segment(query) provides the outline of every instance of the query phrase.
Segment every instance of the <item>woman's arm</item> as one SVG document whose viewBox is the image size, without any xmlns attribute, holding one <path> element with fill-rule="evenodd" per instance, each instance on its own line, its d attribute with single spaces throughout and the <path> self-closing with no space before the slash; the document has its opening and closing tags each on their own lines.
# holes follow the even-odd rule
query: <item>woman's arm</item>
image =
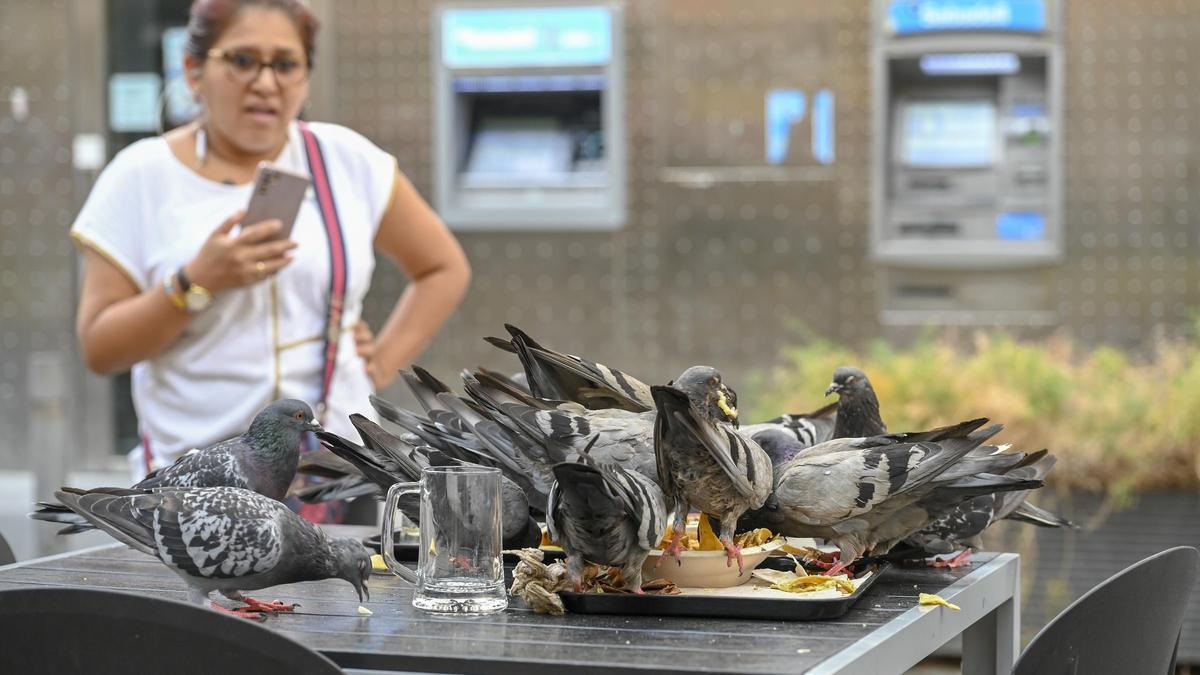
<svg viewBox="0 0 1200 675">
<path fill-rule="evenodd" d="M 458 242 L 407 179 L 397 170 L 390 204 L 382 218 L 375 240 L 375 247 L 392 258 L 411 281 L 372 344 L 362 339 L 364 328 L 358 331 L 359 351 L 367 362 L 368 372 L 377 390 L 387 386 L 396 376 L 397 369 L 411 364 L 426 347 L 463 298 L 470 280 L 470 266 Z"/>
<path fill-rule="evenodd" d="M 140 293 L 132 281 L 114 264 L 91 248 L 84 248 L 84 275 L 77 317 L 77 334 L 86 366 L 97 374 L 112 374 L 126 370 L 136 363 L 159 353 L 177 339 L 191 319 L 191 315 L 175 306 L 168 297 L 160 284 Z"/>
<path fill-rule="evenodd" d="M 126 370 L 139 362 L 156 356 L 177 340 L 193 316 L 171 302 L 160 283 L 143 292 L 113 263 L 89 247 L 84 254 L 84 276 L 78 309 L 76 329 L 86 367 L 99 374 L 112 374 Z M 214 293 L 257 282 L 288 265 L 292 259 L 286 254 L 296 246 L 291 240 L 268 241 L 282 227 L 277 220 L 264 221 L 244 228 L 236 237 L 229 234 L 243 214 L 239 210 L 212 233 L 196 257 L 185 268 L 190 279 Z M 257 267 L 260 261 L 264 263 L 261 273 Z"/>
</svg>

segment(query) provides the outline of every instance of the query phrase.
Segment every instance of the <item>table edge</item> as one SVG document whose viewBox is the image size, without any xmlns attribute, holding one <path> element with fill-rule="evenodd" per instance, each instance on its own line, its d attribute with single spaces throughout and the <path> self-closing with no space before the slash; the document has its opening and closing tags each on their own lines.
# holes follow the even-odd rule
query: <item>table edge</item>
<svg viewBox="0 0 1200 675">
<path fill-rule="evenodd" d="M 928 655 L 1018 593 L 1019 555 L 1014 553 L 998 553 L 995 557 L 951 584 L 941 591 L 942 597 L 961 606 L 959 612 L 940 607 L 913 607 L 820 663 L 809 671 L 808 675 L 841 675 L 858 672 L 871 673 L 883 672 L 877 667 L 890 659 L 900 659 L 902 655 L 915 653 L 913 649 L 904 643 L 911 643 L 911 632 L 920 628 L 928 628 L 933 633 L 928 637 L 937 642 L 929 646 L 928 652 L 922 652 L 921 658 Z M 1009 590 L 1002 597 L 992 596 L 983 603 L 974 602 L 975 594 L 984 590 L 979 584 L 994 580 L 997 587 Z M 920 658 L 897 671 L 902 672 L 921 660 Z"/>
</svg>

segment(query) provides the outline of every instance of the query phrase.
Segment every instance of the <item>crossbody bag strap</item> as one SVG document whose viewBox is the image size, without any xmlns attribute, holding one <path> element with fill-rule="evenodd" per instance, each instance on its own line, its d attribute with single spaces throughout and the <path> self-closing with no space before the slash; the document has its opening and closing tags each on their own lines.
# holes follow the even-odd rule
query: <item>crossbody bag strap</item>
<svg viewBox="0 0 1200 675">
<path fill-rule="evenodd" d="M 348 275 L 347 255 L 344 238 L 320 142 L 305 122 L 298 120 L 298 127 L 302 138 L 318 204 L 328 241 L 329 258 L 331 271 L 324 339 L 322 379 L 317 414 L 319 420 L 323 420 L 336 365 Z"/>
</svg>

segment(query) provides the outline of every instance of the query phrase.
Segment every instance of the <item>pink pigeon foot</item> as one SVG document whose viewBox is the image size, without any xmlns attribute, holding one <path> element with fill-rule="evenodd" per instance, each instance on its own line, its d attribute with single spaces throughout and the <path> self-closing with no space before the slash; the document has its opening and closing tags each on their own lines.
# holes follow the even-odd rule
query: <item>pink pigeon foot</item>
<svg viewBox="0 0 1200 675">
<path fill-rule="evenodd" d="M 930 567 L 943 568 L 947 568 L 951 569 L 971 565 L 970 559 L 972 554 L 971 549 L 967 548 L 951 558 L 946 560 L 935 560 L 930 563 Z"/>
<path fill-rule="evenodd" d="M 263 601 L 244 596 L 240 600 L 245 603 L 245 606 L 236 608 L 232 611 L 239 612 L 258 612 L 274 614 L 282 612 L 287 613 L 294 612 L 294 609 L 300 605 L 296 604 L 287 604 L 277 600 L 269 602 Z"/>
<path fill-rule="evenodd" d="M 839 561 L 822 574 L 825 576 L 835 576 L 841 573 L 850 566 L 845 562 Z"/>
<path fill-rule="evenodd" d="M 723 541 L 727 556 L 727 567 L 731 567 L 734 560 L 736 560 L 739 568 L 739 577 L 744 571 L 744 562 L 741 549 L 730 541 Z"/>
<path fill-rule="evenodd" d="M 682 544 L 684 533 L 683 528 L 673 528 L 672 537 L 668 545 L 655 564 L 655 568 L 661 565 L 664 559 L 670 556 L 674 557 L 679 566 L 683 565 L 680 554 L 683 550 Z"/>
<path fill-rule="evenodd" d="M 247 607 L 241 607 L 237 609 L 233 609 L 227 608 L 216 602 L 210 602 L 209 604 L 212 609 L 219 612 L 236 616 L 245 619 L 260 622 L 265 621 L 268 616 L 264 613 L 251 610 Z"/>
</svg>

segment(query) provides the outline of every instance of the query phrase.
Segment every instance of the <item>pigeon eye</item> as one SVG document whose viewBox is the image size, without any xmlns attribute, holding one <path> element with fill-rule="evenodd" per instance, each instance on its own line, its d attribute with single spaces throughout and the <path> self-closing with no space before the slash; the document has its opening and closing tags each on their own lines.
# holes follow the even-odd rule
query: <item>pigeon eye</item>
<svg viewBox="0 0 1200 675">
<path fill-rule="evenodd" d="M 298 412 L 294 413 L 293 417 L 298 420 L 304 420 L 305 418 L 305 414 L 301 411 L 296 411 Z"/>
</svg>

